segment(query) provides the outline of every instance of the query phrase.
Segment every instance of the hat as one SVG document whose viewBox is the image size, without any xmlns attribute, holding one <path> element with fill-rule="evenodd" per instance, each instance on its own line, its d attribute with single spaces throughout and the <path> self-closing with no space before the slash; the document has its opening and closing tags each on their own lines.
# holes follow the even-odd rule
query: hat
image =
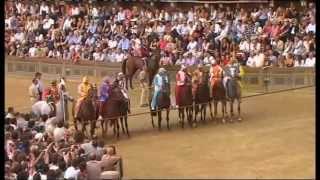
<svg viewBox="0 0 320 180">
<path fill-rule="evenodd" d="M 88 77 L 86 76 L 84 76 L 82 80 L 83 83 L 88 83 L 89 81 Z"/>
<path fill-rule="evenodd" d="M 5 118 L 12 119 L 16 117 L 13 115 L 14 114 L 8 113 Z"/>
<path fill-rule="evenodd" d="M 217 63 L 215 59 L 212 59 L 211 62 L 212 65 L 215 65 Z"/>
<path fill-rule="evenodd" d="M 187 68 L 186 67 L 185 65 L 181 65 L 181 69 L 179 70 L 183 70 Z"/>
<path fill-rule="evenodd" d="M 203 66 L 203 64 L 201 63 L 200 64 L 199 63 L 197 67 L 199 68 L 202 68 Z"/>
<path fill-rule="evenodd" d="M 159 73 L 163 73 L 166 72 L 165 68 L 159 68 Z"/>
<path fill-rule="evenodd" d="M 38 133 L 33 137 L 38 140 L 42 138 L 43 136 L 43 134 L 42 133 Z"/>
<path fill-rule="evenodd" d="M 121 72 L 120 72 L 116 75 L 119 77 L 123 77 L 125 75 Z"/>
</svg>

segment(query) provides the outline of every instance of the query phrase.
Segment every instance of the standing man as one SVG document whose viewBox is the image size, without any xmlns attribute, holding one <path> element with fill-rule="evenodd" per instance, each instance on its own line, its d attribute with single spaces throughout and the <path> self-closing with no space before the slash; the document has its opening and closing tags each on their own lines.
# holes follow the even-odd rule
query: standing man
<svg viewBox="0 0 320 180">
<path fill-rule="evenodd" d="M 147 100 L 147 96 L 145 96 L 149 93 L 147 93 L 148 89 L 147 74 L 147 70 L 145 66 L 144 66 L 142 71 L 140 72 L 138 76 L 141 89 L 140 103 L 140 107 L 147 107 L 148 105 Z"/>
<path fill-rule="evenodd" d="M 74 98 L 71 96 L 69 94 L 66 89 L 66 85 L 65 80 L 63 77 L 60 80 L 60 82 L 58 86 L 60 96 L 61 100 L 61 102 L 63 102 L 62 106 L 63 108 L 64 114 L 63 118 L 64 122 L 68 122 L 69 118 L 68 103 L 68 101 L 74 102 Z"/>
<path fill-rule="evenodd" d="M 32 81 L 32 83 L 30 87 L 29 88 L 29 93 L 31 104 L 32 105 L 37 102 L 40 98 L 39 96 L 40 96 L 38 89 L 38 81 L 35 77 Z"/>
<path fill-rule="evenodd" d="M 37 86 L 39 94 L 39 99 L 37 100 L 41 101 L 42 99 L 42 95 L 44 90 L 44 86 L 41 80 L 41 78 L 42 74 L 40 72 L 36 72 L 35 74 L 35 78 L 37 81 Z"/>
</svg>

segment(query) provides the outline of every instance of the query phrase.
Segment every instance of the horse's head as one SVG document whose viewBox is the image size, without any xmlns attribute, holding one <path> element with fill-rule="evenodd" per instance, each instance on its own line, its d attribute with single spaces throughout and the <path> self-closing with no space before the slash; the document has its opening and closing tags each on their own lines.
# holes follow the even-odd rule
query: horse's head
<svg viewBox="0 0 320 180">
<path fill-rule="evenodd" d="M 97 87 L 96 86 L 92 86 L 90 89 L 89 87 L 88 94 L 87 98 L 90 100 L 95 100 L 93 99 L 97 98 Z"/>
<path fill-rule="evenodd" d="M 201 78 L 201 83 L 204 84 L 208 84 L 210 78 L 209 73 L 208 71 L 203 71 Z"/>
</svg>

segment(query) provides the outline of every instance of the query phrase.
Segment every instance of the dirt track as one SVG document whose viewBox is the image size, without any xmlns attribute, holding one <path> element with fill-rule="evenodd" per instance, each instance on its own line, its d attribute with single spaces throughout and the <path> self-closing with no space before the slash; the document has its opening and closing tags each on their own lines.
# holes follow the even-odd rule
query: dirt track
<svg viewBox="0 0 320 180">
<path fill-rule="evenodd" d="M 129 178 L 242 178 L 315 178 L 315 91 L 313 87 L 289 92 L 244 99 L 242 105 L 244 122 L 223 125 L 209 122 L 194 129 L 188 127 L 183 130 L 178 126 L 177 121 L 176 111 L 172 111 L 170 116 L 172 129 L 168 132 L 165 128 L 161 133 L 151 127 L 150 116 L 129 117 L 129 127 L 133 138 L 128 139 L 124 136 L 117 142 L 108 138 L 105 142 L 117 144 L 119 153 L 124 157 L 124 166 L 125 176 Z M 30 78 L 6 76 L 6 89 L 6 107 L 12 105 L 18 108 L 30 105 L 26 91 L 31 81 Z M 71 94 L 76 94 L 76 83 L 68 83 Z M 138 90 L 132 96 L 133 105 L 137 104 L 138 96 Z M 146 109 L 134 108 L 133 113 L 146 111 Z"/>
</svg>

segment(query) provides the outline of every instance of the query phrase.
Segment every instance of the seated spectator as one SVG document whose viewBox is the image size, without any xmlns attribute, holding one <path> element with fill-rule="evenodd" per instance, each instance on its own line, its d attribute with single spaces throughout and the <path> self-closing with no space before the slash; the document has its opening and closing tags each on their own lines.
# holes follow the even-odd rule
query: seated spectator
<svg viewBox="0 0 320 180">
<path fill-rule="evenodd" d="M 285 60 L 285 67 L 292 68 L 290 67 L 294 67 L 294 58 L 292 54 L 288 54 L 288 55 Z"/>
<path fill-rule="evenodd" d="M 315 57 L 313 52 L 310 52 L 308 56 L 305 61 L 305 65 L 303 66 L 308 67 L 315 67 L 316 58 Z"/>
</svg>

